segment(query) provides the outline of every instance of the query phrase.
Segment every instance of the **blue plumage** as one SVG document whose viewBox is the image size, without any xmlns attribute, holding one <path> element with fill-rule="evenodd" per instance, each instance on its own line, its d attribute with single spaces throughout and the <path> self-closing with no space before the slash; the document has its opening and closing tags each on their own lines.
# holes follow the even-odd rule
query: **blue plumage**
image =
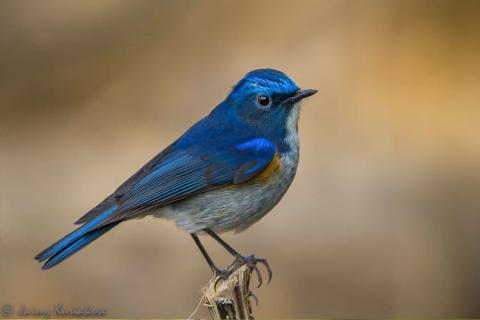
<svg viewBox="0 0 480 320">
<path fill-rule="evenodd" d="M 50 259 L 44 264 L 45 269 L 53 267 L 102 235 L 122 221 L 142 216 L 149 213 L 176 220 L 178 225 L 190 232 L 196 232 L 207 227 L 225 231 L 241 225 L 247 220 L 235 222 L 236 204 L 227 202 L 239 195 L 245 196 L 249 186 L 260 186 L 266 179 L 260 174 L 273 163 L 274 157 L 281 160 L 276 168 L 285 167 L 281 170 L 267 170 L 274 178 L 282 172 L 290 172 L 286 181 L 275 178 L 278 193 L 277 197 L 271 197 L 270 203 L 263 205 L 267 212 L 276 204 L 288 187 L 294 175 L 298 158 L 298 145 L 296 135 L 296 124 L 298 119 L 299 99 L 314 93 L 313 91 L 301 91 L 293 81 L 281 72 L 270 69 L 262 69 L 250 72 L 235 86 L 229 96 L 208 115 L 193 126 L 176 141 L 149 162 L 96 207 L 77 221 L 81 226 L 37 255 L 36 260 L 43 261 Z M 208 201 L 218 204 L 205 211 L 192 209 L 188 207 L 200 198 L 213 195 L 217 198 Z M 225 199 L 220 192 L 232 186 L 238 186 L 236 195 Z M 227 222 L 220 219 L 213 219 L 215 211 L 231 212 Z M 263 197 L 256 188 L 250 196 Z M 164 213 L 162 207 L 178 214 Z M 182 222 L 188 220 L 188 227 Z M 201 216 L 202 211 L 208 216 Z M 184 208 L 179 213 L 178 208 Z"/>
<path fill-rule="evenodd" d="M 69 234 L 52 245 L 37 255 L 35 258 L 36 259 L 41 262 L 45 260 L 50 258 L 55 255 L 62 252 L 64 249 L 68 248 L 71 244 L 85 236 L 89 232 L 92 230 L 110 215 L 115 211 L 116 207 L 117 206 L 113 206 L 104 212 L 100 215 L 90 221 Z"/>
<path fill-rule="evenodd" d="M 119 223 L 113 223 L 92 231 L 85 234 L 72 243 L 71 243 L 48 260 L 42 267 L 43 270 L 49 269 L 55 266 L 80 250 L 117 225 Z"/>
</svg>

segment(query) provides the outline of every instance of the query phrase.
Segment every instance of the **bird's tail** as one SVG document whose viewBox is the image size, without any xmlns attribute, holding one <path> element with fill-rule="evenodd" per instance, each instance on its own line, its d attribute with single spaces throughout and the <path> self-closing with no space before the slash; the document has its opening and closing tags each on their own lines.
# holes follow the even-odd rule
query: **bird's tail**
<svg viewBox="0 0 480 320">
<path fill-rule="evenodd" d="M 117 206 L 113 206 L 98 216 L 64 237 L 47 248 L 37 255 L 35 259 L 41 262 L 48 260 L 42 267 L 42 269 L 49 269 L 63 261 L 83 248 L 107 232 L 119 223 L 118 222 L 106 225 L 96 229 L 94 228 L 98 225 L 114 212 Z"/>
</svg>

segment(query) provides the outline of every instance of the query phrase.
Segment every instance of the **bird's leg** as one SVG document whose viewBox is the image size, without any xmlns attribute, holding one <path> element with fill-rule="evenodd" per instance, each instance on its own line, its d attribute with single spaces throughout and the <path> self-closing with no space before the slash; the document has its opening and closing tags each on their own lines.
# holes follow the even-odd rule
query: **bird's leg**
<svg viewBox="0 0 480 320">
<path fill-rule="evenodd" d="M 203 230 L 213 238 L 225 248 L 231 255 L 235 257 L 240 255 L 238 252 L 222 239 L 214 232 L 211 229 L 207 228 Z"/>
<path fill-rule="evenodd" d="M 219 269 L 213 262 L 213 261 L 208 254 L 205 248 L 198 237 L 195 233 L 191 233 L 191 235 L 207 262 L 215 276 L 219 276 L 226 279 L 229 275 L 226 270 Z"/>
<path fill-rule="evenodd" d="M 238 268 L 243 265 L 246 264 L 253 268 L 257 274 L 258 282 L 257 287 L 260 287 L 262 283 L 262 279 L 261 274 L 259 270 L 256 265 L 258 262 L 263 264 L 267 270 L 268 276 L 267 285 L 271 280 L 272 276 L 272 272 L 270 267 L 266 259 L 256 258 L 253 254 L 249 256 L 244 256 L 239 253 L 234 249 L 214 232 L 211 229 L 207 228 L 203 230 L 214 239 L 226 249 L 231 255 L 235 257 L 235 261 L 226 269 L 228 273 L 230 273 Z"/>
</svg>

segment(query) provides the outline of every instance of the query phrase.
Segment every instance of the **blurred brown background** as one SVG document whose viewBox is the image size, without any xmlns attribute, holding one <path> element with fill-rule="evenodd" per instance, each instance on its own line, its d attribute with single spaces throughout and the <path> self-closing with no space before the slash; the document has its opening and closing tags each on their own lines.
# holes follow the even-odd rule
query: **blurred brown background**
<svg viewBox="0 0 480 320">
<path fill-rule="evenodd" d="M 300 125 L 302 150 L 298 176 L 284 200 L 266 217 L 243 234 L 225 236 L 239 251 L 268 257 L 275 273 L 271 284 L 256 291 L 261 303 L 255 311 L 258 317 L 364 317 L 423 316 L 480 317 L 480 107 L 480 2 L 474 1 L 99 1 L 0 1 L 0 303 L 47 309 L 59 302 L 68 307 L 94 306 L 107 309 L 109 317 L 186 317 L 196 308 L 202 287 L 211 273 L 190 237 L 166 221 L 146 219 L 125 224 L 55 269 L 42 272 L 32 256 L 74 228 L 72 223 L 220 101 L 234 83 L 252 68 L 271 67 L 285 71 L 301 86 L 320 89 L 304 106 Z M 226 252 L 210 241 L 206 242 L 216 261 L 229 262 Z M 196 316 L 208 316 L 203 308 Z"/>
</svg>

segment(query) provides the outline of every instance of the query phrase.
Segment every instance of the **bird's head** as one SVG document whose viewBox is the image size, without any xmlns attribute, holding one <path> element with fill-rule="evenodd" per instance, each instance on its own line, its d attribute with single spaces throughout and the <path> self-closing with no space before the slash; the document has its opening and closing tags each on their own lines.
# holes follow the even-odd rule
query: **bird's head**
<svg viewBox="0 0 480 320">
<path fill-rule="evenodd" d="M 294 125 L 296 128 L 301 100 L 318 92 L 313 89 L 300 89 L 285 73 L 272 69 L 258 69 L 250 72 L 234 86 L 232 91 L 225 101 L 230 109 L 231 107 L 242 121 L 246 121 L 247 123 L 255 128 L 257 132 L 269 135 L 282 135 L 288 125 Z"/>
</svg>

